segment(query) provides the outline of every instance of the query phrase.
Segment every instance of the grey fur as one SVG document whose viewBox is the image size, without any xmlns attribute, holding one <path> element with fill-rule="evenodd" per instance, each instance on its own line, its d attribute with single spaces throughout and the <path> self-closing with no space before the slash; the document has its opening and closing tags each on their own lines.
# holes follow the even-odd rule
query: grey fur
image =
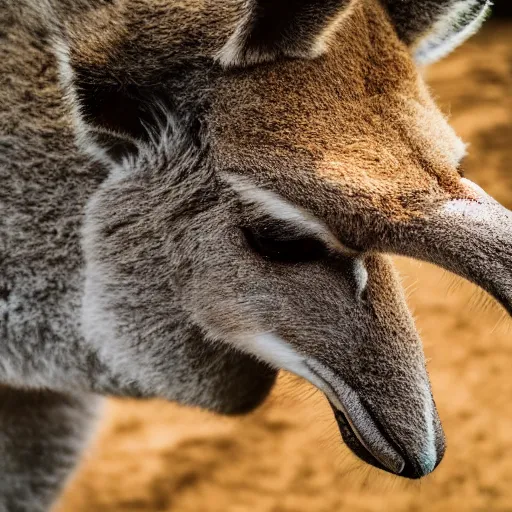
<svg viewBox="0 0 512 512">
<path fill-rule="evenodd" d="M 0 387 L 0 453 L 1 467 L 0 492 L 0 512 L 46 512 L 52 504 L 76 465 L 76 460 L 88 439 L 97 410 L 98 398 L 90 395 L 65 395 L 50 391 L 18 390 Z"/>
<path fill-rule="evenodd" d="M 9 11 L 1 10 L 2 28 L 0 91 L 0 220 L 0 381 L 9 388 L 0 388 L 0 510 L 7 512 L 46 510 L 74 465 L 89 417 L 87 411 L 97 399 L 86 392 L 132 396 L 155 396 L 159 389 L 144 389 L 128 375 L 118 375 L 99 360 L 96 349 L 85 344 L 81 332 L 80 306 L 84 278 L 80 236 L 85 204 L 107 175 L 103 167 L 81 156 L 76 149 L 69 116 L 58 82 L 55 56 L 49 50 L 49 41 L 16 29 Z M 177 325 L 176 318 L 171 320 L 177 332 L 168 334 L 179 339 L 169 363 L 173 370 L 164 396 L 227 413 L 241 413 L 254 407 L 266 396 L 274 380 L 275 371 L 245 355 L 206 343 L 195 326 Z M 27 426 L 17 419 L 13 401 L 23 416 Z M 37 391 L 51 387 L 55 392 Z M 33 391 L 13 391 L 27 387 Z M 44 445 L 44 453 L 38 447 L 38 442 Z M 67 453 L 61 457 L 61 446 Z"/>
<path fill-rule="evenodd" d="M 379 467 L 416 479 L 433 470 L 444 454 L 444 438 L 432 397 L 421 344 L 391 262 L 375 250 L 408 253 L 423 259 L 416 233 L 428 240 L 437 224 L 416 216 L 417 224 L 404 222 L 394 202 L 379 204 L 367 190 L 344 190 L 316 175 L 318 154 L 308 146 L 329 147 L 341 132 L 356 146 L 363 131 L 380 150 L 382 123 L 389 140 L 401 133 L 400 147 L 408 164 L 413 147 L 419 156 L 429 153 L 408 133 L 407 103 L 392 103 L 408 93 L 416 104 L 429 103 L 417 92 L 413 64 L 380 5 L 374 0 L 355 0 L 354 13 L 339 28 L 358 40 L 357 28 L 379 27 L 358 45 L 338 39 L 336 43 L 355 52 L 344 60 L 333 44 L 332 61 L 283 61 L 282 47 L 271 53 L 277 62 L 256 69 L 226 70 L 215 64 L 216 56 L 240 22 L 245 2 L 207 3 L 201 9 L 191 0 L 178 6 L 155 0 L 81 1 L 48 0 L 44 2 L 0 2 L 0 386 L 0 512 L 46 511 L 73 467 L 99 395 L 165 398 L 227 414 L 247 413 L 266 399 L 279 368 L 291 369 L 319 384 L 333 405 L 345 441 L 360 457 Z M 353 248 L 338 248 L 322 260 L 293 266 L 271 262 L 252 252 L 240 228 L 261 223 L 270 228 L 278 222 L 255 200 L 252 187 L 289 208 L 305 223 L 311 215 L 335 239 Z M 483 277 L 481 251 L 466 260 L 467 266 L 455 264 L 465 255 L 459 242 L 441 255 L 434 251 L 427 257 L 478 282 L 510 308 L 511 298 L 507 267 L 511 259 L 505 235 L 499 237 L 499 244 L 484 255 L 487 264 L 499 250 L 491 277 Z M 399 203 L 422 213 L 425 202 L 432 209 L 460 191 L 458 172 L 450 167 L 444 176 L 433 179 L 446 189 L 413 185 L 400 191 Z M 354 111 L 335 87 L 371 64 L 379 71 L 365 81 Z M 359 116 L 333 136 L 315 114 L 333 108 L 333 123 Z M 383 113 L 382 107 L 360 114 L 375 94 L 386 94 L 395 110 Z M 451 224 L 443 218 L 438 223 L 447 234 Z M 246 183 L 246 196 L 232 183 Z M 407 41 L 411 29 L 397 29 Z M 313 21 L 322 20 L 321 5 Z M 405 16 L 393 10 L 395 21 Z M 261 83 L 269 87 L 261 96 Z"/>
</svg>

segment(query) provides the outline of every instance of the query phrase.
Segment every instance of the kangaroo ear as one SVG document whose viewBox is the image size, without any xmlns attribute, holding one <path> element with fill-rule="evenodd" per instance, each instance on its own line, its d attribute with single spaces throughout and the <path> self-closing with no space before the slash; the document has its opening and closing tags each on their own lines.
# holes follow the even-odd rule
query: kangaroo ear
<svg viewBox="0 0 512 512">
<path fill-rule="evenodd" d="M 242 18 L 232 34 L 217 56 L 217 60 L 224 66 L 237 66 L 250 65 L 273 60 L 280 56 L 300 58 L 315 58 L 326 51 L 329 39 L 352 0 L 246 0 Z"/>
<path fill-rule="evenodd" d="M 492 4 L 491 0 L 384 0 L 399 35 L 412 48 L 415 59 L 419 64 L 429 64 L 444 57 L 478 31 L 490 12 Z"/>
<path fill-rule="evenodd" d="M 132 154 L 136 154 L 141 143 L 147 142 L 152 137 L 147 127 L 158 121 L 155 106 L 159 105 L 154 93 L 132 84 L 124 85 L 108 74 L 107 68 L 91 65 L 83 65 L 72 61 L 69 50 L 65 43 L 61 42 L 55 46 L 58 59 L 62 84 L 69 100 L 73 114 L 77 141 L 82 150 L 95 159 L 107 164 L 115 163 Z"/>
</svg>

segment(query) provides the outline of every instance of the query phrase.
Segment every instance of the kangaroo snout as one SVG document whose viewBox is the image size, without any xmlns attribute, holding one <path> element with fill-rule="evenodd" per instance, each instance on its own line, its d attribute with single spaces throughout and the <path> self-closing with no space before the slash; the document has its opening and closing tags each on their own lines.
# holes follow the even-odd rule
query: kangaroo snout
<svg viewBox="0 0 512 512">
<path fill-rule="evenodd" d="M 400 411 L 403 416 L 399 421 L 389 417 L 379 422 L 378 414 L 368 407 L 369 413 L 382 435 L 401 456 L 404 462 L 400 472 L 395 472 L 386 467 L 381 468 L 402 477 L 412 479 L 419 479 L 431 473 L 440 463 L 443 459 L 446 447 L 444 434 L 435 404 L 432 399 L 425 399 L 425 411 L 423 415 L 408 409 L 408 404 L 404 400 L 404 408 Z M 405 418 L 409 418 L 408 423 Z M 340 423 L 337 417 L 338 424 Z"/>
<path fill-rule="evenodd" d="M 424 439 L 422 433 L 418 434 L 418 444 L 424 443 L 427 453 L 415 453 L 404 448 L 392 440 L 398 435 L 389 433 L 372 417 L 372 421 L 379 431 L 379 436 L 383 438 L 395 453 L 395 458 L 398 464 L 383 463 L 382 453 L 375 453 L 375 445 L 372 451 L 362 444 L 353 429 L 347 416 L 337 408 L 331 404 L 342 437 L 347 446 L 361 459 L 367 463 L 401 477 L 412 479 L 419 479 L 431 473 L 439 464 L 444 457 L 445 449 L 445 438 L 437 414 L 432 419 L 435 435 L 434 442 L 430 439 Z"/>
<path fill-rule="evenodd" d="M 445 453 L 445 438 L 435 405 L 429 390 L 429 385 L 420 381 L 404 386 L 401 379 L 396 382 L 389 381 L 386 392 L 382 395 L 382 389 L 356 391 L 334 372 L 318 362 L 311 362 L 308 367 L 315 377 L 323 382 L 323 390 L 327 396 L 344 442 L 361 460 L 375 467 L 399 476 L 411 479 L 419 479 L 431 473 L 440 463 Z"/>
</svg>

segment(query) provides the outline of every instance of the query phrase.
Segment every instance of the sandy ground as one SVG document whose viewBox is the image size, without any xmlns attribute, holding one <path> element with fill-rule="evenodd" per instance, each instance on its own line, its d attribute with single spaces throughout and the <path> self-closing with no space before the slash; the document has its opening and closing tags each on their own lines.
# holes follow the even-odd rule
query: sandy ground
<svg viewBox="0 0 512 512">
<path fill-rule="evenodd" d="M 445 511 L 512 512 L 512 324 L 496 306 L 490 305 L 475 288 L 429 266 L 403 260 L 398 261 L 424 340 L 435 395 L 448 440 L 448 454 L 434 474 L 419 483 L 404 482 L 362 465 L 343 446 L 328 407 L 321 395 L 291 376 L 283 376 L 269 403 L 247 418 L 227 419 L 161 402 L 111 401 L 97 441 L 90 447 L 61 504 L 58 512 L 224 512 Z M 490 25 L 484 32 L 444 62 L 429 70 L 429 79 L 445 111 L 451 112 L 452 122 L 462 137 L 471 143 L 471 155 L 465 163 L 467 174 L 508 206 L 512 208 L 512 25 Z"/>
</svg>

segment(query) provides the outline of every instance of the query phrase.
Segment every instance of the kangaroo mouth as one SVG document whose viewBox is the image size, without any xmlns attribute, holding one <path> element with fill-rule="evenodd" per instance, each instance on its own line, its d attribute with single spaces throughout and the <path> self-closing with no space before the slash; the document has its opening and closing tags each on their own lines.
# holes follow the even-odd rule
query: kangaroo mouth
<svg viewBox="0 0 512 512">
<path fill-rule="evenodd" d="M 388 438 L 363 404 L 357 393 L 338 377 L 334 380 L 332 371 L 322 366 L 307 362 L 306 366 L 315 378 L 314 384 L 325 393 L 332 407 L 343 441 L 360 459 L 378 468 L 392 473 L 396 475 L 401 475 L 406 466 L 405 458 Z M 335 386 L 329 382 L 336 382 Z"/>
<path fill-rule="evenodd" d="M 366 447 L 366 443 L 360 442 L 360 437 L 352 427 L 350 422 L 345 414 L 337 408 L 331 403 L 335 418 L 343 440 L 344 442 L 356 456 L 365 462 L 379 469 L 398 475 L 402 473 L 406 463 L 402 460 L 401 463 L 398 457 L 390 465 L 387 460 L 382 462 Z"/>
</svg>

